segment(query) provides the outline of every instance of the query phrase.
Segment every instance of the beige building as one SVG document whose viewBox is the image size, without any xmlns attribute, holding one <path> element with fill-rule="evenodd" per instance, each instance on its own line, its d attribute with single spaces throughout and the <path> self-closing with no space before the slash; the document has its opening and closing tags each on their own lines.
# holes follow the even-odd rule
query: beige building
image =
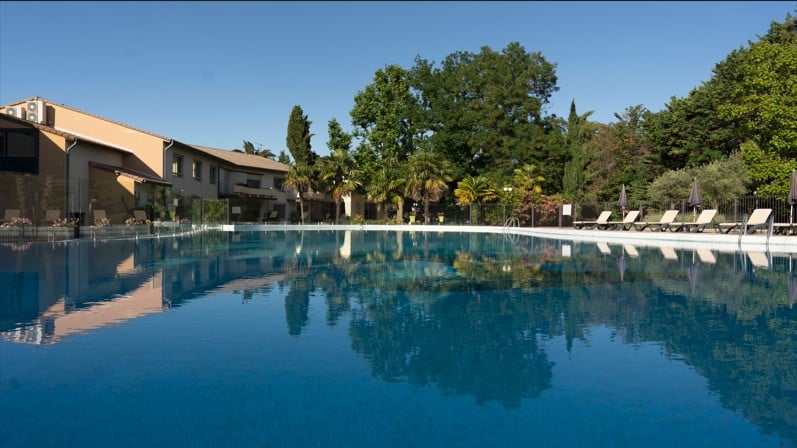
<svg viewBox="0 0 797 448">
<path fill-rule="evenodd" d="M 256 219 L 264 218 L 273 210 L 277 210 L 284 218 L 292 209 L 296 194 L 282 192 L 281 186 L 289 166 L 257 156 L 188 144 L 38 97 L 4 105 L 0 110 L 0 172 L 34 174 L 61 186 L 65 200 L 60 208 L 69 216 L 77 214 L 90 219 L 93 210 L 105 210 L 112 223 L 122 223 L 134 209 L 148 209 L 152 219 L 167 219 L 166 209 L 179 210 L 189 198 L 207 198 L 246 197 L 257 209 L 248 213 Z M 24 208 L 25 204 L 16 203 L 12 192 L 0 189 L 0 208 Z"/>
</svg>

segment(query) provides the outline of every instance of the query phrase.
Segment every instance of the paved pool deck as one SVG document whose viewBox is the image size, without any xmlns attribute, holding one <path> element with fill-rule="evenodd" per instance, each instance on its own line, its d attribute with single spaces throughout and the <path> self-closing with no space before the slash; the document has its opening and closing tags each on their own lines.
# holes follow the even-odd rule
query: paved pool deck
<svg viewBox="0 0 797 448">
<path fill-rule="evenodd" d="M 389 225 L 369 224 L 339 225 L 319 223 L 301 225 L 295 224 L 237 224 L 223 225 L 221 230 L 234 232 L 257 231 L 277 231 L 294 230 L 317 231 L 328 230 L 439 232 L 503 233 L 514 235 L 521 235 L 579 242 L 600 242 L 620 244 L 629 244 L 641 247 L 670 247 L 680 249 L 711 249 L 725 252 L 744 251 L 767 252 L 775 254 L 797 254 L 797 236 L 775 235 L 767 238 L 766 232 L 759 231 L 753 234 L 743 235 L 736 233 L 724 234 L 707 230 L 701 233 L 644 231 L 630 230 L 595 230 L 577 229 L 570 227 L 512 227 L 453 225 L 425 225 L 419 224 Z"/>
</svg>

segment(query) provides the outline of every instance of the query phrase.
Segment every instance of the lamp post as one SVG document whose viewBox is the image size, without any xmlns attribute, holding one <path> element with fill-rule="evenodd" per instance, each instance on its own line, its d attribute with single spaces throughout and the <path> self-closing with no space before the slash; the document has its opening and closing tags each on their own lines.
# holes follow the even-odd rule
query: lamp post
<svg viewBox="0 0 797 448">
<path fill-rule="evenodd" d="M 507 222 L 506 209 L 506 202 L 511 202 L 511 194 L 513 190 L 513 188 L 508 186 L 504 186 L 502 190 L 504 191 L 505 195 L 505 201 L 503 209 L 503 222 L 505 223 Z"/>
</svg>

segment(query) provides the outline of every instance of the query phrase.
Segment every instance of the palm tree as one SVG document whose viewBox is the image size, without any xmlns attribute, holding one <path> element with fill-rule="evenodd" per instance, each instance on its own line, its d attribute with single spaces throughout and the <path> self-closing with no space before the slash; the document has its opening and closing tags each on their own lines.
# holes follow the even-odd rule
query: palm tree
<svg viewBox="0 0 797 448">
<path fill-rule="evenodd" d="M 424 222 L 429 223 L 430 203 L 438 201 L 448 188 L 448 182 L 453 181 L 449 162 L 438 153 L 428 150 L 420 150 L 409 157 L 408 162 L 409 174 L 404 194 L 416 200 L 424 201 Z"/>
<path fill-rule="evenodd" d="M 382 206 L 389 201 L 397 207 L 397 217 L 399 220 L 403 216 L 404 190 L 406 179 L 400 176 L 398 169 L 395 168 L 395 163 L 383 161 L 376 170 L 371 170 L 368 176 L 369 180 L 365 188 L 367 198 L 380 204 L 380 209 L 386 214 L 386 208 Z"/>
<path fill-rule="evenodd" d="M 360 178 L 360 171 L 356 169 L 354 159 L 348 150 L 344 148 L 340 148 L 332 151 L 330 155 L 322 159 L 321 168 L 322 173 L 321 178 L 327 186 L 326 191 L 330 193 L 336 204 L 335 223 L 339 223 L 340 207 L 343 197 L 354 192 L 361 186 Z"/>
<path fill-rule="evenodd" d="M 532 164 L 526 164 L 519 168 L 514 170 L 514 175 L 513 180 L 517 189 L 524 191 L 532 191 L 536 193 L 542 193 L 542 185 L 546 179 L 539 174 L 537 166 Z"/>
<path fill-rule="evenodd" d="M 297 164 L 290 167 L 283 184 L 283 190 L 295 190 L 297 193 L 297 197 L 300 207 L 300 218 L 302 225 L 304 222 L 303 195 L 311 188 L 313 175 L 312 167 L 304 164 Z"/>
<path fill-rule="evenodd" d="M 233 152 L 242 152 L 248 154 L 260 156 L 269 159 L 274 160 L 276 156 L 271 150 L 267 148 L 260 144 L 257 144 L 259 148 L 255 148 L 255 144 L 247 140 L 243 140 L 243 149 L 234 149 Z"/>
<path fill-rule="evenodd" d="M 462 180 L 458 182 L 457 187 L 454 191 L 454 194 L 457 199 L 457 203 L 461 206 L 476 205 L 475 221 L 478 222 L 480 221 L 481 208 L 479 206 L 479 202 L 488 202 L 496 199 L 500 197 L 497 191 L 491 186 L 488 178 L 480 175 L 475 177 L 468 175 Z"/>
</svg>

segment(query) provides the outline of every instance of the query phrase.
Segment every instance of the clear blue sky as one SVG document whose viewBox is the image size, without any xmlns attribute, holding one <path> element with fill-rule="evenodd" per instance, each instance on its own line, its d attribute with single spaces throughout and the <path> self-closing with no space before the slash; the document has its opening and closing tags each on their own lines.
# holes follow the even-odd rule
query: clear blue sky
<svg viewBox="0 0 797 448">
<path fill-rule="evenodd" d="M 456 50 L 477 53 L 485 45 L 499 51 L 515 40 L 529 52 L 539 51 L 549 61 L 557 65 L 558 87 L 546 112 L 566 116 L 574 99 L 579 113 L 594 111 L 591 119 L 607 123 L 630 106 L 640 104 L 653 111 L 661 110 L 671 97 L 683 97 L 710 77 L 712 68 L 732 51 L 766 33 L 772 21 L 782 22 L 788 13 L 796 14 L 797 2 L 242 2 L 0 2 L 0 7 L 0 105 L 38 96 L 185 142 L 225 149 L 239 148 L 244 139 L 266 146 L 276 154 L 286 149 L 285 136 L 291 107 L 299 104 L 312 122 L 313 150 L 327 155 L 327 123 L 334 116 L 346 130 L 351 130 L 350 112 L 355 94 L 371 82 L 375 70 L 394 63 L 410 69 L 417 55 L 437 63 Z"/>
</svg>

